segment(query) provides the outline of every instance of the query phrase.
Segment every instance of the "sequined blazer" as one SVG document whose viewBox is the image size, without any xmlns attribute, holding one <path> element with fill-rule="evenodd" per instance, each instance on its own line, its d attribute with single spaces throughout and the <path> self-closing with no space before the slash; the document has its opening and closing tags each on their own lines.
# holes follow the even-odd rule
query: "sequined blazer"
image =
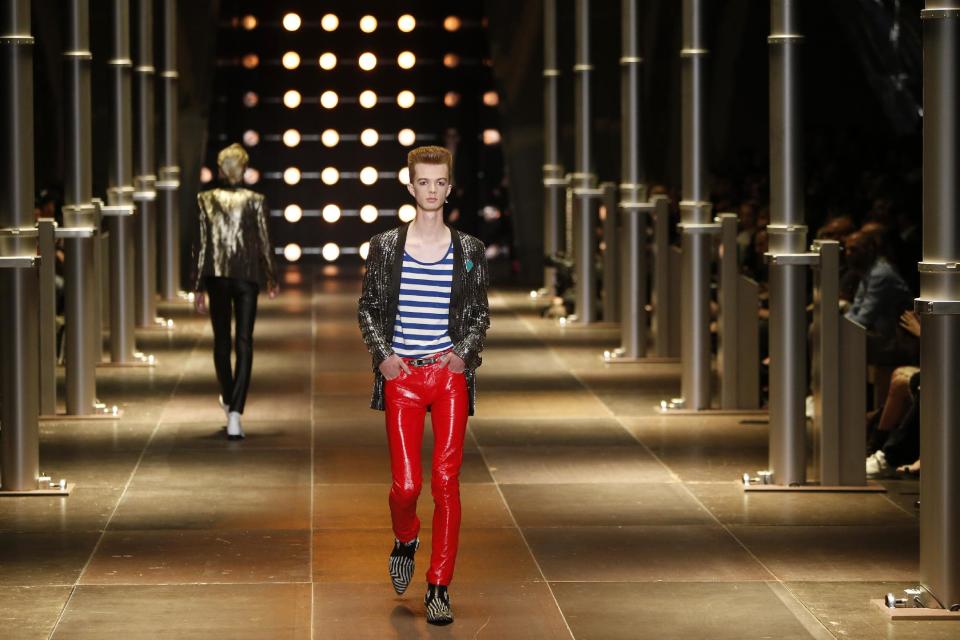
<svg viewBox="0 0 960 640">
<path fill-rule="evenodd" d="M 372 357 L 374 379 L 371 408 L 383 411 L 385 379 L 379 370 L 380 363 L 394 352 L 391 347 L 398 306 L 402 260 L 408 225 L 382 232 L 371 239 L 358 309 L 358 318 L 362 336 Z M 469 416 L 474 414 L 476 393 L 476 369 L 482 364 L 481 356 L 487 329 L 490 325 L 487 292 L 489 277 L 483 243 L 473 236 L 451 229 L 453 239 L 454 265 L 448 328 L 454 351 L 466 364 L 465 373 L 469 394 Z"/>
<path fill-rule="evenodd" d="M 264 195 L 236 186 L 203 191 L 198 194 L 199 218 L 199 243 L 196 254 L 197 258 L 194 291 L 204 291 L 204 276 L 230 277 L 257 283 L 262 288 L 273 288 L 276 284 L 276 273 L 266 217 Z"/>
</svg>

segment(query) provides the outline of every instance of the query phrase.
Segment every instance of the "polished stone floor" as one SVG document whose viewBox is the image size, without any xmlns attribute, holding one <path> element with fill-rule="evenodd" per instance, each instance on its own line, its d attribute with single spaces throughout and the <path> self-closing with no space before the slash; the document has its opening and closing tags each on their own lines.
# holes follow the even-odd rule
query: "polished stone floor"
<svg viewBox="0 0 960 640">
<path fill-rule="evenodd" d="M 493 318 L 462 470 L 463 524 L 459 562 L 451 591 L 457 620 L 450 628 L 432 628 L 424 623 L 421 599 L 424 552 L 414 585 L 405 597 L 395 597 L 384 569 L 392 538 L 387 507 L 389 473 L 382 414 L 367 409 L 371 370 L 356 324 L 357 276 L 288 271 L 283 296 L 271 302 L 262 296 L 255 337 L 254 377 L 245 417 L 246 441 L 230 443 L 223 438 L 207 322 L 183 304 L 161 306 L 177 322 L 174 332 L 139 332 L 138 346 L 159 358 L 155 368 L 104 368 L 99 371 L 99 396 L 125 410 L 121 420 L 43 422 L 42 469 L 77 485 L 69 498 L 0 498 L 0 638 L 360 638 L 631 639 L 958 638 L 960 634 L 951 623 L 890 622 L 868 602 L 917 580 L 916 481 L 890 481 L 888 495 L 744 494 L 737 483 L 741 472 L 765 467 L 767 426 L 755 416 L 658 416 L 653 406 L 679 392 L 679 367 L 675 363 L 604 365 L 598 355 L 619 342 L 615 327 L 565 328 L 539 317 L 536 302 L 521 292 L 492 292 Z M 425 490 L 419 512 L 428 526 L 432 501 Z"/>
</svg>

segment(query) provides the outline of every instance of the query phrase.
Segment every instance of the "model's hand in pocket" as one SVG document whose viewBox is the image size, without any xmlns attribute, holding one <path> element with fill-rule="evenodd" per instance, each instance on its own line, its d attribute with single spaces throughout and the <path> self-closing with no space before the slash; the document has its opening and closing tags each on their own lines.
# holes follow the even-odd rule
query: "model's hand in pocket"
<svg viewBox="0 0 960 640">
<path fill-rule="evenodd" d="M 378 368 L 386 380 L 392 380 L 398 377 L 403 373 L 410 373 L 410 369 L 406 362 L 396 354 L 392 354 L 381 362 Z"/>
<path fill-rule="evenodd" d="M 441 361 L 442 365 L 448 368 L 452 373 L 463 373 L 465 369 L 465 363 L 463 359 L 451 351 L 443 356 L 442 356 Z"/>
</svg>

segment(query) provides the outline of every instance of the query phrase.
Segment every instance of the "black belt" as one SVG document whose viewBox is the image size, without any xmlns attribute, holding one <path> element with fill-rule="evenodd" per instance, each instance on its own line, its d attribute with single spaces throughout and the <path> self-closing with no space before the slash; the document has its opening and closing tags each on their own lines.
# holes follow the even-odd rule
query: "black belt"
<svg viewBox="0 0 960 640">
<path fill-rule="evenodd" d="M 410 359 L 404 358 L 404 361 L 408 364 L 414 367 L 420 367 L 441 362 L 443 356 L 450 352 L 445 352 L 434 357 L 424 358 L 416 358 Z"/>
</svg>

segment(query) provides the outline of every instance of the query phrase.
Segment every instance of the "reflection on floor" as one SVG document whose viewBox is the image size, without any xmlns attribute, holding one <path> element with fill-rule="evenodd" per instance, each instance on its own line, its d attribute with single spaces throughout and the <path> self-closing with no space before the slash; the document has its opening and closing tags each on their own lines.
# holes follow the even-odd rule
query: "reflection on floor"
<svg viewBox="0 0 960 640">
<path fill-rule="evenodd" d="M 42 424 L 42 468 L 78 485 L 71 497 L 0 499 L 0 616 L 3 638 L 497 638 L 714 638 L 957 638 L 954 626 L 941 623 L 889 623 L 868 601 L 917 580 L 918 530 L 913 507 L 917 482 L 892 482 L 890 495 L 743 494 L 736 481 L 742 472 L 766 466 L 766 425 L 733 417 L 660 417 L 652 410 L 658 399 L 678 395 L 679 366 L 671 364 L 605 366 L 598 354 L 620 342 L 614 328 L 562 328 L 539 317 L 529 296 L 499 290 L 492 295 L 493 324 L 479 377 L 478 413 L 471 423 L 462 476 L 464 513 L 459 562 L 451 591 L 457 620 L 450 628 L 427 628 L 422 609 L 423 555 L 414 585 L 405 597 L 394 596 L 385 567 L 392 541 L 387 506 L 389 475 L 382 414 L 369 410 L 370 365 L 356 326 L 357 275 L 311 277 L 306 273 L 276 301 L 260 300 L 253 383 L 245 417 L 246 441 L 226 442 L 214 378 L 209 325 L 182 304 L 161 307 L 178 325 L 173 333 L 144 332 L 137 344 L 160 359 L 156 369 L 104 369 L 99 373 L 100 397 L 125 406 L 118 422 L 68 421 Z M 428 525 L 432 501 L 425 490 L 419 511 Z"/>
</svg>

